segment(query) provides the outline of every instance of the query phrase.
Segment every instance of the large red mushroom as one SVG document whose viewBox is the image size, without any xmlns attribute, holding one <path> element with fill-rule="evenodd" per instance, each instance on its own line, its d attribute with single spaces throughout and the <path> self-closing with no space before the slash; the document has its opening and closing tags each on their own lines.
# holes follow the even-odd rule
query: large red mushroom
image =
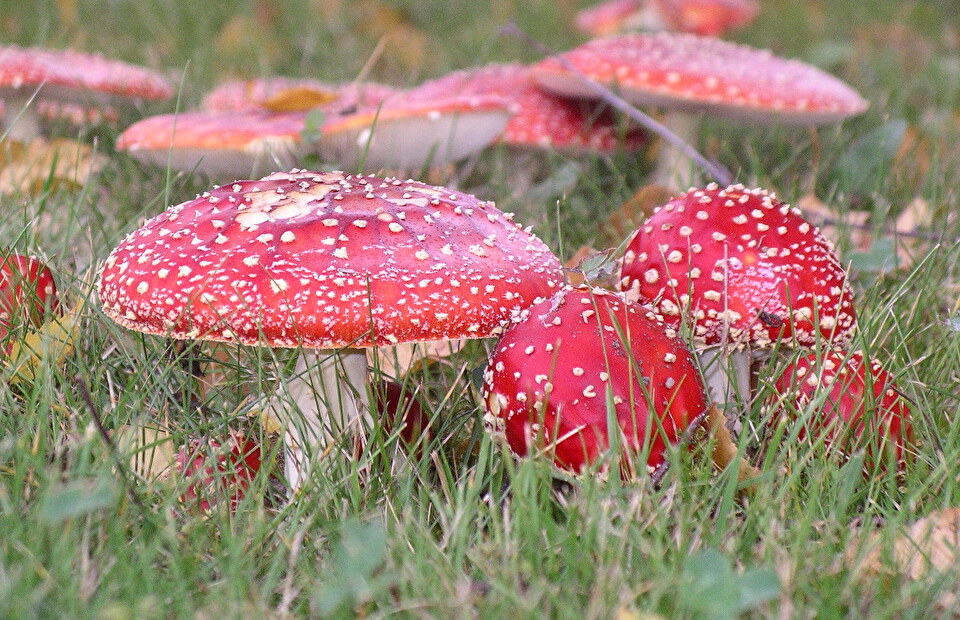
<svg viewBox="0 0 960 620">
<path fill-rule="evenodd" d="M 795 209 L 764 190 L 735 185 L 724 188 L 712 185 L 679 195 L 658 209 L 634 234 L 627 246 L 620 266 L 620 287 L 631 299 L 652 302 L 675 329 L 685 322 L 691 327 L 694 340 L 704 352 L 701 359 L 706 368 L 712 398 L 721 403 L 749 399 L 747 386 L 750 348 L 769 348 L 775 343 L 813 347 L 818 342 L 843 345 L 852 337 L 855 321 L 852 293 L 844 270 L 828 241 Z M 733 390 L 727 381 L 727 365 L 715 361 L 717 351 L 720 358 L 735 356 Z"/>
<path fill-rule="evenodd" d="M 637 454 L 644 455 L 646 468 L 650 473 L 664 462 L 668 445 L 675 444 L 687 428 L 703 419 L 707 406 L 700 378 L 690 353 L 680 340 L 667 334 L 662 320 L 653 310 L 604 289 L 566 288 L 526 310 L 524 320 L 509 327 L 492 352 L 484 375 L 483 396 L 489 425 L 497 432 L 502 432 L 513 451 L 520 455 L 545 454 L 561 469 L 577 472 L 594 465 L 614 446 L 623 447 L 615 462 L 623 473 L 632 475 Z"/>
<path fill-rule="evenodd" d="M 302 348 L 296 376 L 285 381 L 283 402 L 275 405 L 288 424 L 287 480 L 296 488 L 310 459 L 349 436 L 363 436 L 363 427 L 372 424 L 368 399 L 366 347 L 430 340 L 489 337 L 529 305 L 553 292 L 563 282 L 560 262 L 541 241 L 491 204 L 463 193 L 410 180 L 297 170 L 220 186 L 188 202 L 172 207 L 129 235 L 106 259 L 97 288 L 105 313 L 121 325 L 143 332 L 180 339 L 203 339 L 265 346 Z M 299 402 L 302 416 L 288 409 Z"/>
</svg>

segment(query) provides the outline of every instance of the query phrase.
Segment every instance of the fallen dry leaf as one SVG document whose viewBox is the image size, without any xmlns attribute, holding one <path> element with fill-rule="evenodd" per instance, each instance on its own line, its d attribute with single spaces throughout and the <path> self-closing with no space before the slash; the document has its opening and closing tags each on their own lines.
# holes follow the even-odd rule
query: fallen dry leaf
<svg viewBox="0 0 960 620">
<path fill-rule="evenodd" d="M 111 435 L 117 448 L 121 455 L 128 455 L 130 468 L 141 477 L 149 482 L 167 475 L 172 468 L 175 456 L 174 447 L 169 433 L 160 428 L 141 425 L 124 425 L 115 429 Z"/>
<path fill-rule="evenodd" d="M 619 277 L 619 263 L 615 258 L 616 250 L 612 249 L 601 251 L 588 246 L 581 246 L 563 265 L 567 283 L 575 287 L 585 283 L 591 286 L 615 290 Z"/>
<path fill-rule="evenodd" d="M 277 92 L 262 102 L 260 106 L 272 112 L 289 112 L 308 111 L 318 106 L 328 103 L 337 99 L 339 94 L 331 90 L 323 90 L 307 87 L 294 87 Z"/>
<path fill-rule="evenodd" d="M 709 409 L 706 424 L 707 431 L 712 439 L 713 445 L 711 457 L 715 467 L 719 470 L 723 470 L 731 463 L 738 459 L 738 469 L 737 478 L 739 482 L 760 476 L 759 469 L 750 464 L 748 460 L 740 455 L 737 447 L 733 442 L 726 423 L 726 417 L 719 411 L 715 405 L 711 405 Z"/>
<path fill-rule="evenodd" d="M 10 140 L 0 141 L 0 195 L 19 194 L 37 194 L 49 185 L 53 189 L 65 188 L 74 189 L 82 187 L 90 176 L 101 170 L 108 160 L 105 156 L 94 152 L 90 145 L 66 139 L 56 139 L 49 142 L 42 138 L 36 138 L 26 145 Z"/>
<path fill-rule="evenodd" d="M 916 197 L 908 204 L 896 219 L 894 229 L 897 234 L 897 250 L 900 260 L 901 267 L 907 267 L 913 264 L 925 245 L 924 241 L 914 234 L 920 229 L 927 227 L 931 224 L 932 216 L 929 203 L 920 197 Z"/>
<path fill-rule="evenodd" d="M 644 220 L 652 214 L 655 208 L 665 203 L 675 196 L 675 192 L 664 186 L 652 184 L 641 187 L 616 210 L 609 215 L 607 219 L 600 227 L 598 242 L 606 247 L 615 247 L 619 245 L 641 225 Z"/>
<path fill-rule="evenodd" d="M 384 374 L 399 380 L 407 373 L 418 368 L 427 363 L 442 361 L 460 351 L 466 342 L 463 338 L 453 340 L 441 340 L 416 343 L 407 343 L 389 347 L 380 347 L 367 349 L 368 357 L 372 365 L 379 367 Z"/>
<path fill-rule="evenodd" d="M 947 508 L 923 517 L 907 528 L 893 543 L 892 549 L 888 549 L 878 544 L 879 533 L 874 532 L 867 543 L 871 547 L 862 560 L 859 569 L 862 575 L 876 575 L 899 576 L 914 580 L 921 579 L 931 571 L 942 571 L 955 567 L 960 556 L 960 508 Z M 856 556 L 857 549 L 849 549 L 847 555 L 851 559 Z"/>
<path fill-rule="evenodd" d="M 852 249 L 863 251 L 869 250 L 872 242 L 872 236 L 864 227 L 869 216 L 868 211 L 854 210 L 840 213 L 822 201 L 812 193 L 807 193 L 794 202 L 794 206 L 801 210 L 805 218 L 817 226 L 825 237 L 835 244 L 839 242 L 841 237 L 841 231 L 851 241 Z"/>
<path fill-rule="evenodd" d="M 62 316 L 50 319 L 34 330 L 28 331 L 23 338 L 12 343 L 9 355 L 3 360 L 3 365 L 9 372 L 9 382 L 14 383 L 33 380 L 37 370 L 44 360 L 49 360 L 54 364 L 58 364 L 73 351 L 82 303 Z"/>
</svg>

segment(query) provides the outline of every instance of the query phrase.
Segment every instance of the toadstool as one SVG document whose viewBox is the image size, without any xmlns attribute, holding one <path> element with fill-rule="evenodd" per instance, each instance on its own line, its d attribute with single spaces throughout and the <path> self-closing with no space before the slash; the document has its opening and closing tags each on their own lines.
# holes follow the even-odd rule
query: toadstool
<svg viewBox="0 0 960 620">
<path fill-rule="evenodd" d="M 144 100 L 163 100 L 172 96 L 173 89 L 162 75 L 148 69 L 97 55 L 71 51 L 21 47 L 13 45 L 0 46 L 0 96 L 4 101 L 2 122 L 11 138 L 27 141 L 40 134 L 37 117 L 29 102 L 36 95 L 44 100 L 80 104 L 86 106 L 93 104 L 116 106 Z"/>
<path fill-rule="evenodd" d="M 688 349 L 675 335 L 669 335 L 659 316 L 651 309 L 624 299 L 621 294 L 599 289 L 567 287 L 523 312 L 526 318 L 507 329 L 492 352 L 484 374 L 483 395 L 488 425 L 503 436 L 517 455 L 547 454 L 560 469 L 578 472 L 595 464 L 611 448 L 618 445 L 624 450 L 618 456 L 621 473 L 632 474 L 631 464 L 638 453 L 646 456 L 646 470 L 651 473 L 664 462 L 667 445 L 676 443 L 689 426 L 702 420 L 707 406 L 700 378 Z"/>
<path fill-rule="evenodd" d="M 563 282 L 560 262 L 541 241 L 491 204 L 459 192 L 414 181 L 331 172 L 293 171 L 220 186 L 155 217 L 120 243 L 106 260 L 97 286 L 104 313 L 124 327 L 163 336 L 304 349 L 297 361 L 297 377 L 287 380 L 284 392 L 289 399 L 275 405 L 287 424 L 287 480 L 297 488 L 310 459 L 346 436 L 363 436 L 361 427 L 371 425 L 365 347 L 429 340 L 488 337 L 527 306 L 550 294 Z M 290 402 L 304 404 L 301 418 L 286 407 Z"/>
<path fill-rule="evenodd" d="M 35 328 L 43 324 L 50 314 L 59 311 L 59 303 L 55 283 L 50 269 L 38 259 L 11 252 L 4 257 L 0 263 L 0 341 L 6 341 L 5 350 L 9 353 L 13 343 L 9 341 L 12 332 L 24 327 Z"/>
<path fill-rule="evenodd" d="M 827 451 L 847 458 L 856 448 L 865 450 L 865 465 L 870 469 L 878 459 L 880 463 L 896 463 L 895 469 L 903 469 L 914 444 L 908 401 L 899 391 L 891 374 L 876 360 L 865 360 L 862 352 L 845 353 L 829 350 L 822 353 L 810 353 L 787 365 L 773 383 L 775 394 L 765 405 L 772 426 L 799 420 L 797 440 L 813 443 L 822 441 Z"/>
<path fill-rule="evenodd" d="M 722 405 L 732 401 L 748 402 L 749 347 L 765 348 L 777 343 L 810 347 L 819 342 L 844 344 L 852 337 L 855 321 L 852 293 L 844 270 L 828 241 L 794 209 L 764 190 L 735 185 L 724 188 L 713 185 L 684 193 L 663 205 L 632 235 L 621 261 L 619 286 L 630 299 L 651 302 L 674 328 L 686 321 L 699 348 L 711 397 Z M 727 383 L 727 365 L 716 360 L 734 357 L 734 386 Z"/>
</svg>

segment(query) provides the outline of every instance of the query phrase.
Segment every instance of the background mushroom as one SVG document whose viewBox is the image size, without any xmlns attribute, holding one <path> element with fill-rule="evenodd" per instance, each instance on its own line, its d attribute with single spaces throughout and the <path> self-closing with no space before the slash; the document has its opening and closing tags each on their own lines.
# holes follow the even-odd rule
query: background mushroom
<svg viewBox="0 0 960 620">
<path fill-rule="evenodd" d="M 286 379 L 274 406 L 287 424 L 287 476 L 292 487 L 299 485 L 307 461 L 348 436 L 364 438 L 372 423 L 367 393 L 367 362 L 362 347 L 431 340 L 488 337 L 527 306 L 550 294 L 563 282 L 559 261 L 541 241 L 490 204 L 459 192 L 413 181 L 329 172 L 293 171 L 221 186 L 165 211 L 131 234 L 107 257 L 97 288 L 105 314 L 123 326 L 148 333 L 182 339 L 202 339 L 264 346 L 302 348 L 296 377 Z M 289 410 L 297 402 L 302 412 Z"/>
<path fill-rule="evenodd" d="M 36 95 L 43 100 L 79 104 L 87 107 L 95 104 L 117 107 L 145 100 L 164 100 L 172 96 L 173 89 L 162 75 L 145 68 L 93 54 L 38 48 L 26 48 L 10 45 L 0 47 L 0 97 L 4 101 L 2 122 L 10 138 L 27 141 L 39 135 L 38 117 L 30 99 Z"/>
</svg>

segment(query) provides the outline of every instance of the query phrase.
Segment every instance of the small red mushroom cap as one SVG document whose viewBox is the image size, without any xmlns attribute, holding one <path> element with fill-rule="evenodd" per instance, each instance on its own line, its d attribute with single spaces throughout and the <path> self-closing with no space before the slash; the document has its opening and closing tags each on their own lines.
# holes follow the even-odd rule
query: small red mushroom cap
<svg viewBox="0 0 960 620">
<path fill-rule="evenodd" d="M 213 177 L 222 176 L 233 178 L 248 175 L 258 164 L 272 170 L 278 167 L 288 168 L 295 165 L 308 148 L 300 143 L 305 124 L 306 112 L 271 113 L 261 110 L 248 109 L 222 112 L 190 112 L 152 116 L 141 120 L 130 126 L 117 137 L 116 150 L 124 151 L 139 161 L 182 171 L 199 171 Z"/>
<path fill-rule="evenodd" d="M 60 310 L 56 287 L 51 271 L 38 259 L 11 252 L 0 263 L 0 340 L 6 339 L 12 329 L 38 327 L 43 323 L 49 314 Z M 7 343 L 8 350 L 12 343 Z"/>
<path fill-rule="evenodd" d="M 547 453 L 558 467 L 576 472 L 595 462 L 611 445 L 608 433 L 608 404 L 612 406 L 627 454 L 646 451 L 648 472 L 664 462 L 666 445 L 676 443 L 685 429 L 707 410 L 704 391 L 690 353 L 680 340 L 670 335 L 657 315 L 649 308 L 627 301 L 619 294 L 600 289 L 566 288 L 525 311 L 526 319 L 508 328 L 494 349 L 485 372 L 483 392 L 488 424 L 496 431 L 503 432 L 512 450 L 519 455 Z"/>
<path fill-rule="evenodd" d="M 652 5 L 668 30 L 683 32 L 712 37 L 720 36 L 729 31 L 745 26 L 755 19 L 759 9 L 758 0 L 648 0 Z"/>
<path fill-rule="evenodd" d="M 890 373 L 875 360 L 866 363 L 861 352 L 846 354 L 834 350 L 821 354 L 809 354 L 788 365 L 774 383 L 776 395 L 767 406 L 772 424 L 802 416 L 806 419 L 797 438 L 812 441 L 822 440 L 827 448 L 846 454 L 858 448 L 865 449 L 869 468 L 878 455 L 886 455 L 882 462 L 891 457 L 902 468 L 906 463 L 914 442 L 908 401 L 899 392 Z M 818 404 L 816 411 L 808 411 L 809 406 Z"/>
<path fill-rule="evenodd" d="M 174 469 L 177 475 L 187 481 L 187 489 L 179 498 L 180 502 L 196 512 L 205 513 L 215 507 L 220 499 L 228 498 L 230 511 L 235 511 L 243 498 L 249 485 L 259 470 L 262 460 L 260 446 L 254 441 L 236 432 L 231 432 L 222 443 L 214 438 L 192 439 L 179 449 L 175 456 Z"/>
<path fill-rule="evenodd" d="M 756 122 L 810 125 L 835 122 L 867 110 L 867 102 L 847 84 L 807 63 L 779 58 L 769 52 L 709 37 L 663 32 L 652 34 L 629 34 L 593 40 L 560 55 L 584 76 L 616 89 L 624 98 L 637 105 L 660 106 L 681 111 L 702 112 Z M 596 98 L 596 93 L 555 57 L 549 57 L 533 66 L 533 76 L 541 86 L 562 96 Z"/>
<path fill-rule="evenodd" d="M 712 184 L 704 189 L 691 190 L 662 205 L 636 232 L 628 244 L 620 268 L 620 286 L 631 299 L 653 302 L 669 323 L 677 325 L 685 315 L 692 322 L 694 339 L 705 344 L 744 343 L 765 346 L 776 340 L 807 346 L 814 345 L 819 337 L 839 344 L 851 338 L 855 324 L 852 293 L 845 272 L 828 241 L 795 209 L 777 200 L 772 193 L 739 185 L 722 188 Z"/>
<path fill-rule="evenodd" d="M 284 347 L 336 348 L 490 336 L 523 308 L 552 293 L 563 282 L 561 263 L 543 243 L 490 203 L 457 191 L 413 181 L 342 173 L 296 170 L 220 186 L 190 201 L 169 208 L 123 240 L 107 258 L 97 288 L 105 313 L 124 327 L 180 339 L 200 338 Z"/>
<path fill-rule="evenodd" d="M 117 103 L 126 100 L 160 100 L 172 97 L 173 89 L 164 77 L 148 69 L 97 55 L 66 50 L 57 50 L 38 48 L 24 48 L 12 45 L 0 47 L 0 94 L 15 91 L 32 91 L 42 85 L 41 96 L 46 99 L 82 102 L 95 101 Z"/>
<path fill-rule="evenodd" d="M 393 87 L 374 83 L 333 84 L 309 78 L 294 78 L 278 76 L 246 80 L 231 80 L 220 84 L 205 94 L 200 104 L 201 110 L 214 112 L 262 109 L 270 104 L 274 98 L 286 92 L 301 90 L 328 95 L 330 100 L 317 106 L 326 111 L 342 113 L 343 110 L 362 106 L 375 106 L 380 104 L 383 100 L 397 92 Z"/>
</svg>

